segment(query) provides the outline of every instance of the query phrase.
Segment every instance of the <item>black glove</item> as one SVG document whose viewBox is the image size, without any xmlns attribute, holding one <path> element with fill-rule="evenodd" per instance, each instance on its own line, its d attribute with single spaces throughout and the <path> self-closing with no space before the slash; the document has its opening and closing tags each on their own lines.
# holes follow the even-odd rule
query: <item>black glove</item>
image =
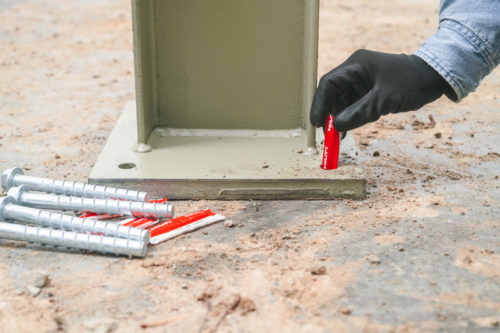
<svg viewBox="0 0 500 333">
<path fill-rule="evenodd" d="M 416 110 L 440 97 L 445 93 L 452 99 L 454 94 L 450 86 L 436 71 L 415 55 L 395 54 L 390 54 L 364 50 L 358 50 L 349 57 L 345 62 L 328 73 L 321 79 L 313 101 L 310 116 L 311 124 L 316 127 L 323 126 L 329 112 L 334 116 L 334 128 L 340 132 L 345 132 L 377 120 L 384 114 Z"/>
</svg>

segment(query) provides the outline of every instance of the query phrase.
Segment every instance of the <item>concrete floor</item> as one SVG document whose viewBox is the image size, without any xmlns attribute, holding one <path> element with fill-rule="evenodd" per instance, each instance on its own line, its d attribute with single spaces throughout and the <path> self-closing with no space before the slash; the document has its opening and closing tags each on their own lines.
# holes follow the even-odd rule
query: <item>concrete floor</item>
<svg viewBox="0 0 500 333">
<path fill-rule="evenodd" d="M 220 224 L 151 248 L 146 259 L 138 260 L 101 256 L 0 240 L 0 325 L 3 331 L 137 331 L 198 332 L 303 331 L 312 332 L 405 331 L 499 331 L 500 311 L 500 73 L 498 69 L 486 79 L 478 91 L 458 105 L 442 99 L 416 112 L 387 117 L 354 132 L 368 179 L 368 198 L 363 201 L 176 201 L 176 211 L 181 214 L 208 207 L 227 216 L 236 226 L 229 229 Z M 134 98 L 129 3 L 121 1 L 67 1 L 13 0 L 0 2 L 0 132 L 0 170 L 21 165 L 26 173 L 85 181 L 125 102 Z M 354 1 L 347 3 L 334 0 L 321 2 L 320 73 L 324 73 L 361 47 L 392 52 L 412 52 L 437 28 L 436 1 Z"/>
</svg>

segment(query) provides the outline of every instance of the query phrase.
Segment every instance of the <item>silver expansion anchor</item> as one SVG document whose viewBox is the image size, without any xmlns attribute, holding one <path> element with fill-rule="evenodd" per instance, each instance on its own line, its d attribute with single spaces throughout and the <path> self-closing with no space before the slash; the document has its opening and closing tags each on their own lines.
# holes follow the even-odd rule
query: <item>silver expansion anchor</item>
<svg viewBox="0 0 500 333">
<path fill-rule="evenodd" d="M 36 224 L 50 228 L 83 233 L 98 233 L 110 236 L 135 240 L 139 240 L 148 243 L 150 238 L 150 234 L 148 230 L 123 226 L 117 223 L 110 223 L 53 212 L 32 208 L 17 205 L 15 198 L 9 197 L 0 198 L 0 220 L 15 220 L 27 223 Z"/>
<path fill-rule="evenodd" d="M 125 201 L 109 199 L 103 199 L 87 198 L 68 196 L 63 196 L 48 194 L 44 194 L 27 192 L 26 185 L 20 185 L 22 186 L 10 188 L 8 192 L 8 196 L 13 197 L 20 205 L 38 208 L 42 208 L 58 210 L 75 211 L 89 211 L 99 213 L 126 215 L 137 217 L 159 218 L 160 217 L 172 218 L 174 215 L 174 208 L 172 204 L 168 203 L 163 204 L 132 201 Z"/>
<path fill-rule="evenodd" d="M 1 187 L 6 191 L 12 187 L 26 185 L 30 190 L 74 196 L 97 198 L 110 198 L 135 201 L 148 201 L 148 194 L 144 192 L 105 186 L 101 186 L 84 183 L 80 183 L 62 180 L 55 180 L 44 178 L 25 175 L 21 168 L 13 168 L 4 171 L 1 176 Z"/>
<path fill-rule="evenodd" d="M 32 227 L 24 225 L 10 223 L 0 222 L 0 238 L 20 241 L 24 241 L 73 248 L 100 252 L 103 253 L 111 253 L 117 255 L 122 255 L 138 257 L 142 257 L 146 256 L 148 243 L 143 241 L 97 235 L 78 233 L 69 231 L 57 230 L 39 227 Z"/>
</svg>

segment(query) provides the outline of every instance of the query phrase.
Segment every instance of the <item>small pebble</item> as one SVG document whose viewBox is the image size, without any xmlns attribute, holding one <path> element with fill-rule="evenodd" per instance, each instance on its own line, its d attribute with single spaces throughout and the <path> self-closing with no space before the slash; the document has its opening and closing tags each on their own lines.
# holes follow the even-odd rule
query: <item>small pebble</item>
<svg viewBox="0 0 500 333">
<path fill-rule="evenodd" d="M 224 226 L 227 228 L 231 228 L 236 226 L 234 222 L 231 220 L 227 220 L 224 222 Z"/>
<path fill-rule="evenodd" d="M 344 307 L 346 308 L 341 308 L 337 311 L 340 313 L 344 315 L 350 315 L 352 313 L 352 309 L 348 307 Z"/>
<path fill-rule="evenodd" d="M 188 289 L 188 287 L 187 283 L 182 283 L 181 288 L 184 289 Z"/>
<path fill-rule="evenodd" d="M 115 331 L 118 327 L 118 326 L 117 322 L 110 318 L 90 318 L 84 322 L 84 327 L 86 332 L 111 332 Z M 60 319 L 55 321 L 58 323 L 64 323 L 63 318 Z"/>
<path fill-rule="evenodd" d="M 33 286 L 34 286 L 38 288 L 42 288 L 46 286 L 49 280 L 48 274 L 46 273 L 36 273 L 36 274 L 33 280 Z"/>
<path fill-rule="evenodd" d="M 39 295 L 41 291 L 41 288 L 30 285 L 26 287 L 26 288 L 28 292 L 31 296 L 35 297 Z"/>
<path fill-rule="evenodd" d="M 365 259 L 369 262 L 374 265 L 376 265 L 380 264 L 380 260 L 378 256 L 371 254 L 373 255 L 370 255 Z"/>
<path fill-rule="evenodd" d="M 316 266 L 312 268 L 311 269 L 310 271 L 312 275 L 324 275 L 326 272 L 326 267 L 324 266 Z"/>
</svg>

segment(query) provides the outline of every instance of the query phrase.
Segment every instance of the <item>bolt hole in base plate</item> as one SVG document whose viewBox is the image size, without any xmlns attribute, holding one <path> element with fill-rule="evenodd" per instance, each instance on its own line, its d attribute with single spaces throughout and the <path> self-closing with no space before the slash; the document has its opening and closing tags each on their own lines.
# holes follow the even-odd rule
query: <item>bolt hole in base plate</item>
<svg viewBox="0 0 500 333">
<path fill-rule="evenodd" d="M 132 163 L 122 163 L 117 166 L 121 169 L 132 169 L 136 167 L 136 164 Z"/>
</svg>

